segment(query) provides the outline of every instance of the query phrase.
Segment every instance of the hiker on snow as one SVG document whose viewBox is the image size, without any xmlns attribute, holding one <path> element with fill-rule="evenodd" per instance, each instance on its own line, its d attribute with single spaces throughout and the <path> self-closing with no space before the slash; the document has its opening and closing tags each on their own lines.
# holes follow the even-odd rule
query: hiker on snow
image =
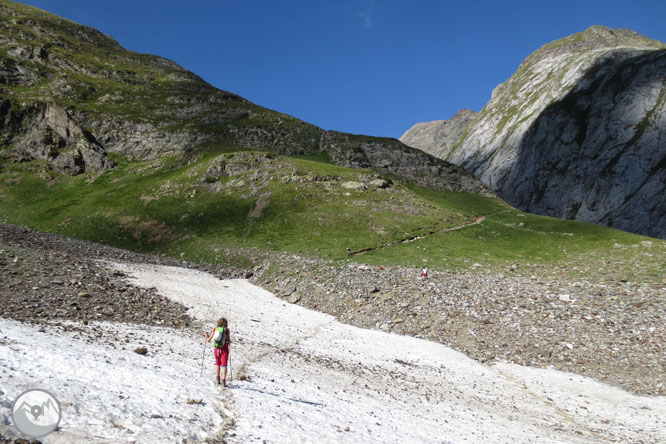
<svg viewBox="0 0 666 444">
<path fill-rule="evenodd" d="M 228 327 L 228 321 L 224 318 L 220 318 L 217 322 L 216 326 L 209 335 L 203 334 L 207 342 L 212 341 L 214 351 L 216 370 L 216 381 L 217 385 L 220 385 L 220 369 L 222 366 L 222 384 L 226 387 L 227 364 L 229 355 L 229 351 L 230 337 Z"/>
</svg>

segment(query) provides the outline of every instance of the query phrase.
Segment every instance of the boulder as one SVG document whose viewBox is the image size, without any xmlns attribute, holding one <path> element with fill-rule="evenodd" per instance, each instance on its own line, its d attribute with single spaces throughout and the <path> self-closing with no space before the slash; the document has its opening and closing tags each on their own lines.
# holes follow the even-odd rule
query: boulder
<svg viewBox="0 0 666 444">
<path fill-rule="evenodd" d="M 353 181 L 349 181 L 342 183 L 342 187 L 346 189 L 357 191 L 362 191 L 365 189 L 365 185 L 359 182 Z"/>
<path fill-rule="evenodd" d="M 389 183 L 386 181 L 382 179 L 375 179 L 370 182 L 371 187 L 372 186 L 374 186 L 374 187 L 383 189 L 389 187 Z"/>
</svg>

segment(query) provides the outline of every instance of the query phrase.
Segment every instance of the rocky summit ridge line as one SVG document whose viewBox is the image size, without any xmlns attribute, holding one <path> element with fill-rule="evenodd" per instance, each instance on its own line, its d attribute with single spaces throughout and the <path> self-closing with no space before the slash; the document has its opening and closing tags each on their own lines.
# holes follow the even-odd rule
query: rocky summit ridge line
<svg viewBox="0 0 666 444">
<path fill-rule="evenodd" d="M 397 140 L 354 135 L 324 130 L 289 116 L 257 106 L 238 96 L 218 89 L 171 61 L 160 57 L 136 53 L 123 49 L 116 41 L 94 29 L 79 25 L 35 8 L 4 0 L 0 4 L 0 154 L 10 161 L 45 160 L 55 170 L 72 175 L 115 168 L 111 153 L 134 159 L 148 159 L 176 155 L 190 155 L 226 146 L 242 149 L 266 151 L 287 155 L 324 153 L 337 165 L 358 168 L 370 168 L 382 174 L 392 174 L 435 189 L 492 194 L 484 185 L 464 169 L 404 145 Z"/>
<path fill-rule="evenodd" d="M 593 26 L 587 30 L 547 44 L 529 56 L 509 79 L 494 90 L 490 102 L 462 128 L 452 120 L 430 125 L 430 135 L 423 133 L 424 124 L 417 124 L 400 138 L 403 142 L 444 158 L 471 171 L 509 203 L 527 212 L 601 224 L 632 232 L 666 239 L 666 44 L 642 36 L 630 30 Z M 457 128 L 453 133 L 454 141 L 436 136 L 450 126 Z"/>
</svg>

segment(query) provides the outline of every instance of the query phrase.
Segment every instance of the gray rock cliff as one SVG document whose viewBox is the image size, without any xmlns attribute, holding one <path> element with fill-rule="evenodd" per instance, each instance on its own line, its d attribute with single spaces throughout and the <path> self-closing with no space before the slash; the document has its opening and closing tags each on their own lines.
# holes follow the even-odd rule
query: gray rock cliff
<svg viewBox="0 0 666 444">
<path fill-rule="evenodd" d="M 459 110 L 450 120 L 441 120 L 429 122 L 417 123 L 402 135 L 399 140 L 406 145 L 416 148 L 440 158 L 444 159 L 448 156 L 462 136 L 465 130 L 470 124 L 478 112 L 467 109 Z"/>
<path fill-rule="evenodd" d="M 529 212 L 602 224 L 628 231 L 666 239 L 666 44 L 643 37 L 632 31 L 594 26 L 582 32 L 546 45 L 528 57 L 509 80 L 496 88 L 490 101 L 466 128 L 446 159 L 472 172 L 512 205 Z"/>
<path fill-rule="evenodd" d="M 587 74 L 564 98 L 549 105 L 532 124 L 521 140 L 511 170 L 497 189 L 509 203 L 531 212 L 598 223 L 625 230 L 662 238 L 666 237 L 666 51 L 647 52 L 617 50 L 607 56 L 597 69 Z"/>
</svg>

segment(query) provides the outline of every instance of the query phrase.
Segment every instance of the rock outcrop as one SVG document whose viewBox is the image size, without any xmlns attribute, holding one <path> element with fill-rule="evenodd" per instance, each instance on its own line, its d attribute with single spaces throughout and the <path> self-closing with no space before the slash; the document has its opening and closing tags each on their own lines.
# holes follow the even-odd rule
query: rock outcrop
<svg viewBox="0 0 666 444">
<path fill-rule="evenodd" d="M 14 147 L 9 157 L 19 161 L 26 160 L 41 159 L 51 162 L 55 170 L 66 174 L 75 175 L 88 171 L 101 171 L 115 168 L 116 164 L 106 157 L 106 153 L 99 143 L 89 134 L 84 131 L 69 115 L 67 111 L 55 105 L 49 104 L 39 108 L 31 107 L 23 111 L 23 124 L 27 126 L 28 131 L 13 138 Z M 12 118 L 5 111 L 8 107 L 0 107 L 0 121 L 8 121 Z"/>
<path fill-rule="evenodd" d="M 401 136 L 399 140 L 406 145 L 416 148 L 442 159 L 446 159 L 462 136 L 465 130 L 469 125 L 478 113 L 469 109 L 462 109 L 455 114 L 451 119 L 419 123 L 416 124 Z"/>
<path fill-rule="evenodd" d="M 496 88 L 490 101 L 465 129 L 460 139 L 446 159 L 472 172 L 512 205 L 529 212 L 602 224 L 628 231 L 666 239 L 666 44 L 643 37 L 632 31 L 594 26 L 585 31 L 546 45 L 528 57 L 509 80 Z"/>
<path fill-rule="evenodd" d="M 327 131 L 322 137 L 320 143 L 320 149 L 327 152 L 334 163 L 353 168 L 371 168 L 381 173 L 392 174 L 407 178 L 420 185 L 442 190 L 458 191 L 463 190 L 478 194 L 493 194 L 472 175 L 463 169 L 416 149 L 409 147 L 394 139 L 357 136 L 331 131 Z"/>
</svg>

